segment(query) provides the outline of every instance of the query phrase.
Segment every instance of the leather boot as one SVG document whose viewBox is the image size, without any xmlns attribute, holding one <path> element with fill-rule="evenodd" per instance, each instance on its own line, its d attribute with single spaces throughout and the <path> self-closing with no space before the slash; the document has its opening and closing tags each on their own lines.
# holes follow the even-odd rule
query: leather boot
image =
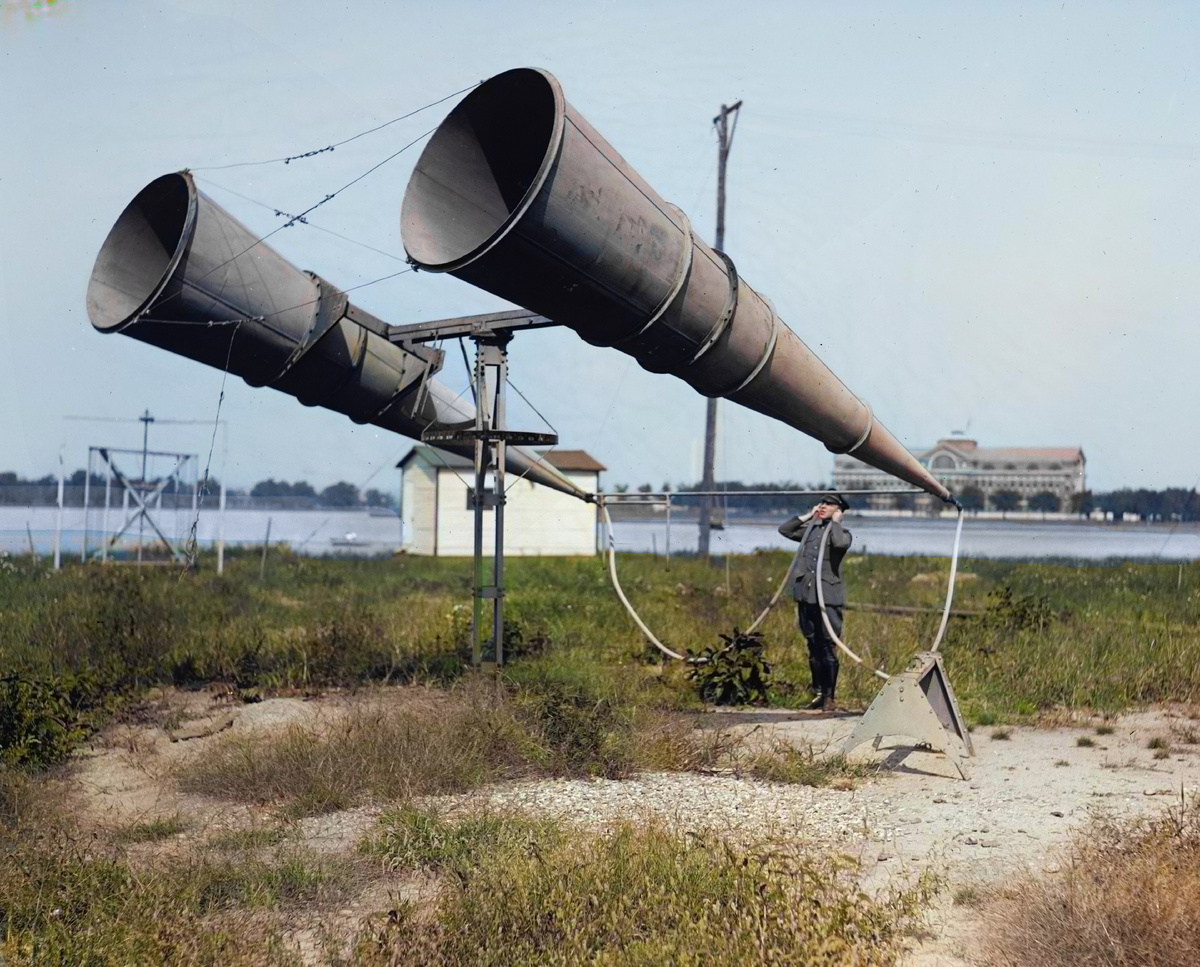
<svg viewBox="0 0 1200 967">
<path fill-rule="evenodd" d="M 820 689 L 811 701 L 803 707 L 807 710 L 821 710 L 827 708 L 828 694 L 824 689 Z"/>
<path fill-rule="evenodd" d="M 811 689 L 815 697 L 819 697 L 823 689 L 823 665 L 819 663 L 810 655 L 809 662 L 811 677 Z"/>
<path fill-rule="evenodd" d="M 835 694 L 839 670 L 839 663 L 835 660 L 830 663 L 828 670 L 828 687 L 824 692 L 824 703 L 822 707 L 825 711 L 831 712 L 836 711 L 836 707 Z"/>
</svg>

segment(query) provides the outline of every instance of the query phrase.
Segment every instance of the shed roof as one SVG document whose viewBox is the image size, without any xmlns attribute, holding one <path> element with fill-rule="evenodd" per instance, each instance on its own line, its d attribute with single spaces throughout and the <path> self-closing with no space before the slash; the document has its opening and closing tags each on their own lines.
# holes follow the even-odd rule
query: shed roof
<svg viewBox="0 0 1200 967">
<path fill-rule="evenodd" d="M 608 469 L 584 450 L 548 450 L 539 452 L 546 462 L 559 471 L 574 472 L 600 472 Z M 415 458 L 422 457 L 431 465 L 456 470 L 473 468 L 473 460 L 438 448 L 426 445 L 416 445 L 395 465 L 402 470 Z"/>
</svg>

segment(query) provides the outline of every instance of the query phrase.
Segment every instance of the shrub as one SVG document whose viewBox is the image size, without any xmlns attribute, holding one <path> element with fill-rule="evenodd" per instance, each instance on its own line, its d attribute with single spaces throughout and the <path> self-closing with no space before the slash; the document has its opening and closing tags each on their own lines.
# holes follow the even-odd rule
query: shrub
<svg viewBox="0 0 1200 967">
<path fill-rule="evenodd" d="M 89 734 L 79 705 L 86 704 L 84 696 L 88 690 L 69 678 L 55 681 L 34 681 L 11 675 L 0 680 L 0 764 L 40 769 L 65 761 L 76 743 Z"/>
<path fill-rule="evenodd" d="M 481 850 L 445 882 L 431 910 L 419 913 L 411 904 L 399 905 L 384 925 L 360 939 L 354 962 L 373 967 L 540 964 L 709 965 L 719 967 L 757 963 L 801 963 L 815 967 L 857 964 L 894 965 L 906 930 L 913 926 L 930 889 L 927 883 L 869 898 L 840 877 L 838 867 L 809 860 L 784 847 L 769 843 L 739 851 L 711 834 L 680 838 L 657 827 L 623 826 L 600 835 L 572 834 L 557 842 L 540 840 L 512 850 Z"/>
<path fill-rule="evenodd" d="M 735 628 L 732 635 L 721 635 L 724 646 L 707 648 L 698 655 L 690 656 L 694 663 L 689 671 L 689 678 L 694 682 L 703 701 L 717 705 L 744 705 L 765 704 L 772 684 L 772 669 L 765 655 L 765 644 L 761 633 L 741 633 Z"/>
</svg>

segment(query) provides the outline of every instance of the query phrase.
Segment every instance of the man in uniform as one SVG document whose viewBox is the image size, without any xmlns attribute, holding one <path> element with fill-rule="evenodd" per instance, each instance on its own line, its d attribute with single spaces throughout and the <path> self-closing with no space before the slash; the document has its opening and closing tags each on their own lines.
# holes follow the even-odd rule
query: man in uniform
<svg viewBox="0 0 1200 967">
<path fill-rule="evenodd" d="M 802 543 L 793 592 L 797 606 L 798 626 L 808 645 L 814 698 L 806 708 L 834 711 L 836 686 L 839 668 L 835 643 L 825 626 L 815 583 L 820 580 L 829 623 L 836 635 L 841 636 L 846 595 L 840 572 L 841 563 L 852 542 L 852 535 L 840 522 L 849 505 L 838 493 L 829 493 L 822 496 L 814 508 L 806 514 L 792 518 L 778 528 L 783 537 Z M 827 530 L 828 536 L 821 574 L 816 573 L 820 543 Z"/>
</svg>

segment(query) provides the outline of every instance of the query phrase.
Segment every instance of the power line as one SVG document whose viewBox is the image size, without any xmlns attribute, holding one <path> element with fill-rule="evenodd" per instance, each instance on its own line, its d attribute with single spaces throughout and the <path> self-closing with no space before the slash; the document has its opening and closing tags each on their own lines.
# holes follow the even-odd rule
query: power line
<svg viewBox="0 0 1200 967">
<path fill-rule="evenodd" d="M 236 260 L 270 237 L 304 219 L 310 213 L 333 199 L 346 190 L 398 156 L 434 132 L 436 127 L 414 139 L 395 152 L 332 193 L 325 195 L 323 199 L 297 215 L 292 217 L 283 225 L 257 238 L 248 246 L 215 266 L 194 282 L 200 282 L 230 263 Z M 174 293 L 150 307 L 147 311 L 154 309 L 179 296 L 181 288 Z M 382 281 L 393 276 L 388 276 L 374 281 Z"/>
<path fill-rule="evenodd" d="M 429 109 L 478 86 L 481 82 L 476 83 L 393 119 L 359 133 L 353 136 L 318 149 L 311 150 L 295 155 L 257 161 L 198 167 L 192 170 L 222 170 L 240 167 L 265 165 L 276 163 L 288 164 L 292 161 L 304 159 L 335 150 L 335 148 L 344 145 Z"/>
<path fill-rule="evenodd" d="M 215 188 L 237 197 L 266 210 L 274 212 L 276 216 L 285 217 L 301 224 L 355 245 L 372 251 L 396 261 L 407 262 L 405 258 L 310 222 L 306 218 L 302 218 L 222 185 L 216 183 L 205 176 L 201 180 L 210 187 Z"/>
</svg>

